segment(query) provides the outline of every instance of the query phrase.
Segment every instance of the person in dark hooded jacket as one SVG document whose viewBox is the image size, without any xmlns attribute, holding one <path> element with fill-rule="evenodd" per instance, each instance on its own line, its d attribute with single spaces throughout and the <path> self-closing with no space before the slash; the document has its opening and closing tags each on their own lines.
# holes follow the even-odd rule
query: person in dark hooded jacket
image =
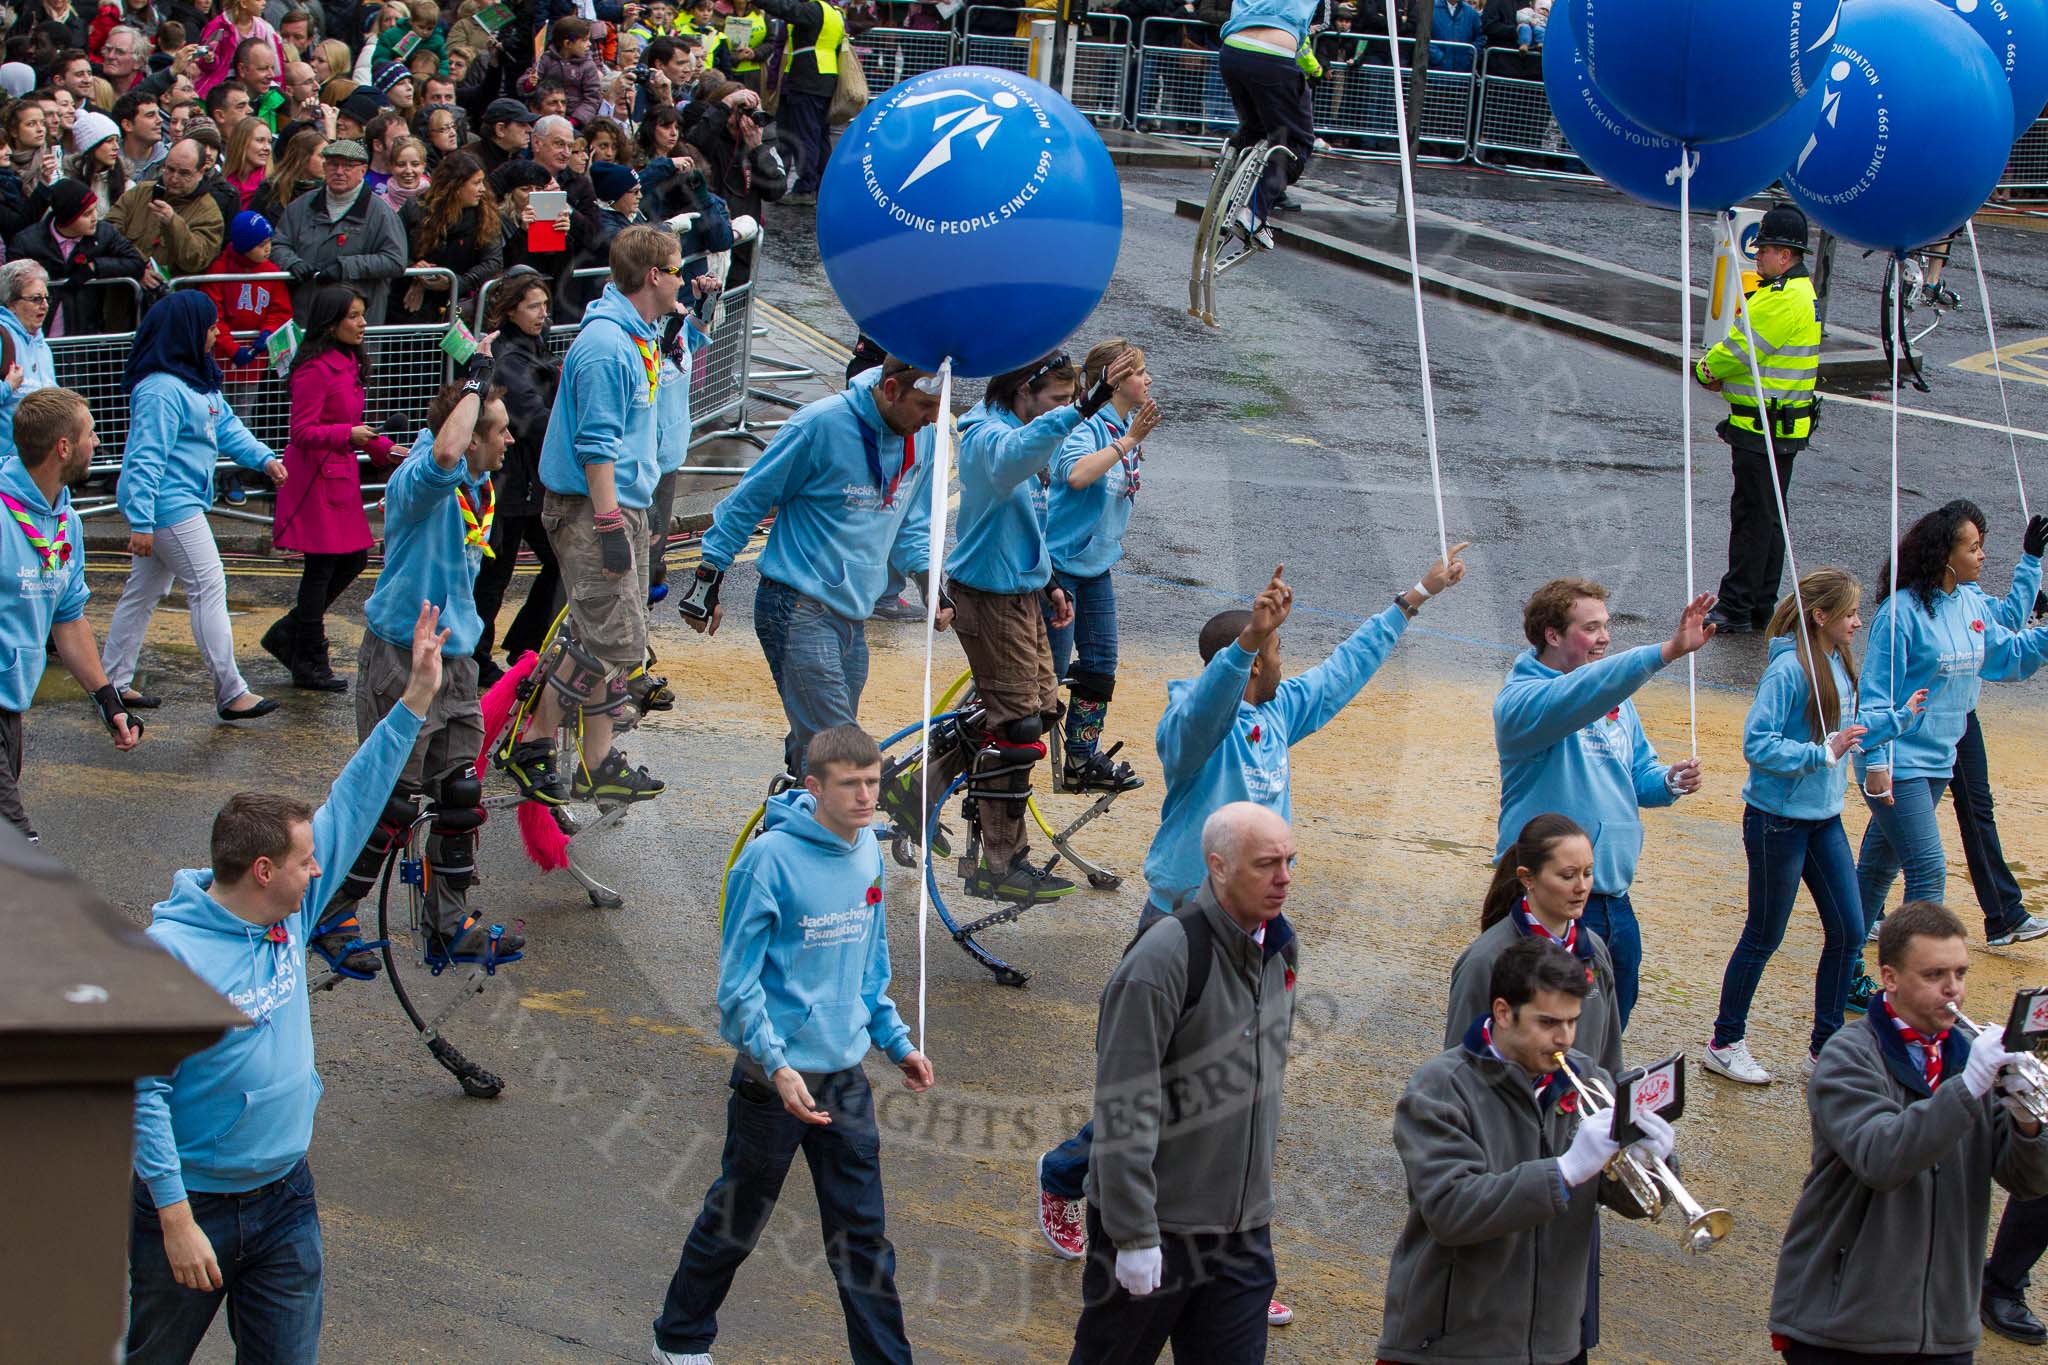
<svg viewBox="0 0 2048 1365">
<path fill-rule="evenodd" d="M 497 479 L 491 557 L 484 558 L 474 586 L 475 601 L 484 625 L 475 650 L 482 686 L 500 670 L 492 657 L 496 622 L 522 543 L 533 551 L 540 565 L 524 603 L 503 636 L 503 649 L 509 661 L 539 647 L 559 608 L 560 578 L 558 563 L 540 519 L 545 491 L 538 476 L 539 458 L 561 375 L 561 358 L 551 352 L 546 341 L 552 304 L 547 279 L 530 267 L 518 266 L 491 287 L 483 330 L 498 333 L 493 345 L 494 381 L 503 388 L 513 437 Z"/>
<path fill-rule="evenodd" d="M 105 330 L 106 301 L 111 288 L 102 282 L 118 279 L 141 280 L 145 262 L 132 244 L 99 216 L 102 208 L 96 195 L 81 182 L 68 179 L 59 182 L 49 190 L 50 211 L 43 219 L 22 231 L 10 244 L 9 258 L 35 260 L 49 274 L 53 306 L 46 332 L 52 336 L 95 333 Z"/>
</svg>

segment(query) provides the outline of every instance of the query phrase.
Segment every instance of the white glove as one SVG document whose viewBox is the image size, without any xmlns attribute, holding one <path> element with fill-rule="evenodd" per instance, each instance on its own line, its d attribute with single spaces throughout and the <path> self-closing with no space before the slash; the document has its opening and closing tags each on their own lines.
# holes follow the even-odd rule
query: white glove
<svg viewBox="0 0 2048 1365">
<path fill-rule="evenodd" d="M 1997 1080 L 2000 1069 L 2013 1060 L 2013 1054 L 2008 1053 L 2002 1046 L 2002 1026 L 1985 1029 L 1971 1041 L 1969 1058 L 1963 1075 L 1963 1080 L 1971 1095 L 1981 1099 L 1990 1093 Z"/>
<path fill-rule="evenodd" d="M 2038 1096 L 2038 1088 L 2031 1083 L 2017 1066 L 2009 1066 L 1999 1072 L 1996 1093 L 2016 1121 L 2031 1123 L 2036 1121 L 2035 1114 L 2027 1106 L 2027 1097 Z"/>
<path fill-rule="evenodd" d="M 1558 1160 L 1560 1173 L 1568 1185 L 1577 1187 L 1597 1177 L 1620 1149 L 1611 1136 L 1613 1110 L 1589 1110 L 1583 1114 L 1569 1148 Z"/>
<path fill-rule="evenodd" d="M 1647 1150 L 1659 1160 L 1668 1161 L 1675 1146 L 1675 1132 L 1670 1124 L 1657 1113 L 1651 1112 L 1638 1116 L 1636 1125 L 1644 1135 L 1634 1146 Z"/>
<path fill-rule="evenodd" d="M 701 214 L 697 212 L 684 212 L 673 216 L 665 220 L 665 226 L 672 232 L 681 233 L 689 230 L 694 227 Z"/>
<path fill-rule="evenodd" d="M 1133 1297 L 1143 1297 L 1159 1289 L 1163 1272 L 1163 1254 L 1160 1246 L 1137 1249 L 1119 1249 L 1116 1254 L 1114 1274 L 1119 1285 Z"/>
</svg>

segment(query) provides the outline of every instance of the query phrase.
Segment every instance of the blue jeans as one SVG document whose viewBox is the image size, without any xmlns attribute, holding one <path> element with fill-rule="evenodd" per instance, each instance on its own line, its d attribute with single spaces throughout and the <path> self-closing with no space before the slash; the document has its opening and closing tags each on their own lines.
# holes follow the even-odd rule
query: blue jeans
<svg viewBox="0 0 2048 1365">
<path fill-rule="evenodd" d="M 1965 731 L 1958 742 L 1950 794 L 1974 892 L 1984 916 L 1987 938 L 1997 937 L 2017 927 L 2027 916 L 2020 889 L 2006 862 L 1996 824 L 1983 734 L 1974 709 L 1967 718 Z"/>
<path fill-rule="evenodd" d="M 1628 894 L 1608 895 L 1596 892 L 1589 897 L 1582 921 L 1585 927 L 1597 933 L 1608 946 L 1615 967 L 1617 1004 L 1621 1026 L 1625 1030 L 1638 994 L 1642 953 L 1640 928 Z"/>
<path fill-rule="evenodd" d="M 1056 631 L 1047 626 L 1056 677 L 1066 679 L 1070 664 L 1088 672 L 1114 677 L 1118 659 L 1118 632 L 1115 593 L 1111 573 L 1107 573 L 1084 579 L 1057 572 L 1053 581 L 1067 592 L 1074 605 L 1074 621 Z"/>
<path fill-rule="evenodd" d="M 773 1211 L 790 1165 L 800 1149 L 809 1166 L 819 1208 L 826 1257 L 834 1276 L 847 1329 L 849 1358 L 858 1364 L 908 1365 L 912 1359 L 894 1279 L 895 1253 L 884 1232 L 884 1204 L 879 1167 L 879 1138 L 870 1088 L 859 1066 L 832 1074 L 811 1087 L 815 1103 L 832 1117 L 829 1126 L 807 1125 L 787 1112 L 771 1086 L 745 1078 L 735 1065 L 721 1170 L 687 1239 L 653 1332 L 660 1348 L 680 1355 L 710 1351 L 717 1332 L 716 1315 L 739 1267 L 755 1247 Z M 771 1295 L 784 1294 L 787 1265 L 770 1270 Z"/>
<path fill-rule="evenodd" d="M 1523 23 L 1517 25 L 1517 39 L 1519 46 L 1527 48 L 1542 48 L 1544 41 L 1545 25 Z"/>
<path fill-rule="evenodd" d="M 145 1184 L 134 1181 L 130 1252 L 130 1314 L 125 1358 L 129 1365 L 185 1365 L 191 1358 L 224 1300 L 238 1365 L 312 1365 L 317 1359 L 322 1316 L 323 1245 L 310 1169 L 303 1158 L 284 1178 L 244 1195 L 189 1194 L 191 1213 L 213 1247 L 224 1288 L 206 1292 L 177 1285 L 166 1256 L 156 1207 Z"/>
<path fill-rule="evenodd" d="M 1713 1043 L 1722 1048 L 1745 1038 L 1749 1010 L 1766 964 L 1781 943 L 1802 880 L 1810 892 L 1822 922 L 1824 943 L 1815 979 L 1814 1020 L 1809 1049 L 1814 1055 L 1841 1025 L 1847 990 L 1861 954 L 1864 930 L 1855 867 L 1839 817 L 1816 820 L 1782 817 L 1745 805 L 1742 829 L 1748 864 L 1748 909 L 1746 921 L 1725 970 Z"/>
<path fill-rule="evenodd" d="M 1039 1168 L 1041 1190 L 1061 1198 L 1072 1200 L 1085 1198 L 1085 1180 L 1092 1150 L 1092 1119 L 1073 1136 L 1042 1156 Z"/>
<path fill-rule="evenodd" d="M 855 724 L 870 664 L 864 622 L 846 620 L 818 602 L 781 583 L 762 577 L 754 603 L 754 626 L 791 727 L 785 739 L 785 767 L 792 776 L 801 777 L 804 754 L 814 734 L 841 724 Z"/>
<path fill-rule="evenodd" d="M 1864 798 L 1872 818 L 1864 834 L 1858 859 L 1860 898 L 1866 931 L 1881 920 L 1893 881 L 1903 867 L 1906 901 L 1941 901 L 1945 890 L 1946 863 L 1934 810 L 1948 781 L 1944 778 L 1910 777 L 1893 780 L 1893 805 Z"/>
</svg>

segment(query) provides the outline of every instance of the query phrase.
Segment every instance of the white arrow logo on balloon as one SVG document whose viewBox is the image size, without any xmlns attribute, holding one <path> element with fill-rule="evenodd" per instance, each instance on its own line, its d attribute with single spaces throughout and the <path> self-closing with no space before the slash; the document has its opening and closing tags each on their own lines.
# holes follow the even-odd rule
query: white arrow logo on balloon
<svg viewBox="0 0 2048 1365">
<path fill-rule="evenodd" d="M 1840 91 L 1832 89 L 1823 94 L 1823 123 L 1831 129 L 1837 126 L 1837 121 L 1842 95 Z M 1818 129 L 1810 136 L 1795 164 L 1794 173 L 1802 171 L 1806 160 L 1818 146 Z M 1832 80 L 1839 81 L 1846 79 L 1852 73 L 1848 62 L 1837 62 L 1830 74 Z"/>
<path fill-rule="evenodd" d="M 898 194 L 926 175 L 951 162 L 954 139 L 979 129 L 973 141 L 985 150 L 1001 122 L 1001 114 L 991 111 L 978 94 L 963 89 L 947 89 L 909 97 L 902 101 L 902 107 L 907 108 L 957 96 L 973 101 L 971 105 L 941 114 L 934 122 L 934 133 L 946 130 L 898 188 Z M 1018 98 L 1005 90 L 992 95 L 991 102 L 999 109 L 1015 108 Z"/>
</svg>

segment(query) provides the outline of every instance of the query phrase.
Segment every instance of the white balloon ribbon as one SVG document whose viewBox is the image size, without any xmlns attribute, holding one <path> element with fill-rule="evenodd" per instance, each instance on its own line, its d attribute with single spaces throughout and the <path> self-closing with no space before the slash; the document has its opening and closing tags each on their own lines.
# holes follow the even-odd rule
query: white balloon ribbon
<svg viewBox="0 0 2048 1365">
<path fill-rule="evenodd" d="M 929 1056 L 926 1040 L 926 980 L 928 923 L 931 911 L 931 844 L 930 813 L 932 678 L 945 549 L 951 467 L 954 453 L 951 403 L 952 361 L 948 356 L 939 367 L 939 406 L 935 427 L 929 489 L 929 542 L 925 599 L 924 665 L 923 669 L 919 776 L 920 792 L 919 810 L 926 823 L 924 837 L 920 842 L 918 936 L 917 1047 Z"/>
</svg>

